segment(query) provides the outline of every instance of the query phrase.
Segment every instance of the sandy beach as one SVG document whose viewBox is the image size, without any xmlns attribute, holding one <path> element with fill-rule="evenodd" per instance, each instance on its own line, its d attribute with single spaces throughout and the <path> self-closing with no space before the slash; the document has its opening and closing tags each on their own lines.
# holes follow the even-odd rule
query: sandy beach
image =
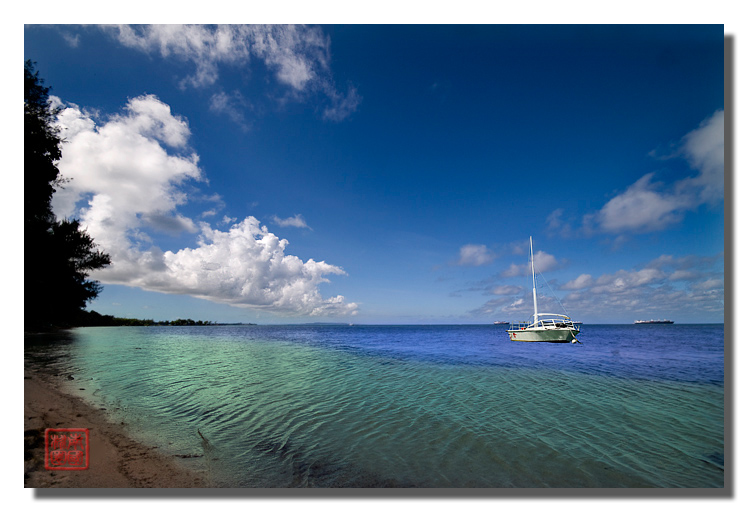
<svg viewBox="0 0 750 515">
<path fill-rule="evenodd" d="M 180 457 L 166 456 L 137 442 L 127 434 L 125 427 L 108 421 L 102 410 L 92 406 L 77 397 L 64 393 L 63 382 L 72 380 L 49 375 L 24 362 L 24 486 L 28 488 L 183 488 L 208 486 L 204 476 L 179 464 Z M 45 449 L 44 434 L 46 428 L 88 428 L 90 436 L 90 462 L 88 470 L 62 471 L 48 471 L 44 465 Z"/>
</svg>

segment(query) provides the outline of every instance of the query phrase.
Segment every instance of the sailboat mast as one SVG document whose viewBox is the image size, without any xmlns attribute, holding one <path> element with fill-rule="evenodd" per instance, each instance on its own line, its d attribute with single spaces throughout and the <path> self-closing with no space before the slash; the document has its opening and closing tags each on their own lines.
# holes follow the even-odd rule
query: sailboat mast
<svg viewBox="0 0 750 515">
<path fill-rule="evenodd" d="M 532 276 L 533 292 L 534 314 L 534 324 L 537 324 L 538 320 L 537 295 L 536 290 L 535 270 L 534 268 L 533 255 L 533 245 L 532 238 L 530 235 L 531 266 Z"/>
</svg>

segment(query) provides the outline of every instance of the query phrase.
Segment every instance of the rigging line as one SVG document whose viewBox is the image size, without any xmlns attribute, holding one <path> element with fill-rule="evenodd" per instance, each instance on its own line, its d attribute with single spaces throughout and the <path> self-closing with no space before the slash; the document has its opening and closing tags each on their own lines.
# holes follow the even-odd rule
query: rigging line
<svg viewBox="0 0 750 515">
<path fill-rule="evenodd" d="M 553 295 L 567 316 L 570 316 L 565 307 L 557 296 L 554 291 L 549 285 L 545 278 L 541 272 L 539 272 L 539 274 L 543 279 L 548 289 Z"/>
</svg>

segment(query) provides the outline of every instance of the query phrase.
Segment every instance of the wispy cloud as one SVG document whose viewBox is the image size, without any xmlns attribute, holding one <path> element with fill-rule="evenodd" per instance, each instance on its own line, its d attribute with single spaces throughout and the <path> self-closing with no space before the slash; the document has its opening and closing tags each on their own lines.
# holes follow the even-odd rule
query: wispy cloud
<svg viewBox="0 0 750 515">
<path fill-rule="evenodd" d="M 77 48 L 80 43 L 80 34 L 72 34 L 66 31 L 62 31 L 62 36 L 68 45 L 73 48 Z"/>
<path fill-rule="evenodd" d="M 500 280 L 500 276 L 497 274 L 483 280 L 469 283 L 464 287 L 460 289 L 452 291 L 449 295 L 454 296 L 462 296 L 463 293 L 468 292 L 480 292 L 484 295 L 501 296 L 517 295 L 523 291 L 522 287 L 515 285 L 498 284 L 498 280 Z"/>
<path fill-rule="evenodd" d="M 578 317 L 585 319 L 589 316 L 603 320 L 620 318 L 624 315 L 649 318 L 674 317 L 686 312 L 709 315 L 722 313 L 724 309 L 724 294 L 723 263 L 721 254 L 716 256 L 690 256 L 676 257 L 665 255 L 633 269 L 602 274 L 597 277 L 587 274 L 582 274 L 558 287 L 557 294 L 568 292 L 561 300 L 564 306 Z M 527 317 L 532 295 L 528 289 L 518 290 L 505 286 L 498 286 L 494 292 L 494 297 L 469 313 L 475 316 L 491 316 L 504 317 L 520 315 Z M 556 297 L 539 292 L 539 309 L 554 309 L 558 306 Z"/>
<path fill-rule="evenodd" d="M 206 210 L 201 214 L 201 218 L 204 218 L 216 216 L 219 212 L 225 209 L 226 205 L 222 197 L 217 193 L 209 195 L 200 195 L 198 198 L 200 201 L 213 203 L 214 207 Z"/>
<path fill-rule="evenodd" d="M 320 94 L 326 99 L 323 108 L 323 118 L 338 122 L 352 115 L 362 99 L 353 86 L 348 87 L 346 93 L 342 93 L 336 86 L 332 76 L 330 41 L 321 28 L 301 25 L 222 25 L 216 26 L 194 25 L 111 25 L 102 27 L 124 46 L 166 58 L 174 58 L 194 64 L 195 72 L 181 81 L 181 87 L 206 88 L 217 83 L 220 76 L 220 65 L 247 66 L 253 58 L 259 60 L 272 72 L 278 83 L 288 88 L 288 97 L 301 101 L 309 94 Z M 212 110 L 226 113 L 241 126 L 247 126 L 244 111 L 249 105 L 236 93 L 230 96 L 218 91 L 211 99 Z"/>
<path fill-rule="evenodd" d="M 329 106 L 324 109 L 323 118 L 338 122 L 348 118 L 351 114 L 355 112 L 361 102 L 362 98 L 353 86 L 349 86 L 346 94 L 341 94 L 333 87 L 329 85 L 324 88 L 331 101 Z"/>
<path fill-rule="evenodd" d="M 699 195 L 699 202 L 704 203 L 713 203 L 723 199 L 724 189 L 724 110 L 719 110 L 701 123 L 700 127 L 687 134 L 683 139 L 683 143 L 680 152 L 700 174 L 696 177 L 688 179 L 680 186 L 684 188 L 697 188 Z"/>
<path fill-rule="evenodd" d="M 695 205 L 695 198 L 689 195 L 678 193 L 675 188 L 671 191 L 664 191 L 663 184 L 652 181 L 655 174 L 649 173 L 640 178 L 623 193 L 610 200 L 594 217 L 594 222 L 601 231 L 617 233 L 623 231 L 644 232 L 661 230 L 682 220 L 685 211 Z"/>
<path fill-rule="evenodd" d="M 461 247 L 457 264 L 463 266 L 482 266 L 490 263 L 495 259 L 495 255 L 484 245 L 468 244 Z"/>
<path fill-rule="evenodd" d="M 547 218 L 547 232 L 550 234 L 554 234 L 566 237 L 570 236 L 572 232 L 572 226 L 565 215 L 565 211 L 561 208 L 556 208 Z"/>
<path fill-rule="evenodd" d="M 576 279 L 580 284 L 567 284 L 573 291 L 564 298 L 568 306 L 575 306 L 577 314 L 595 313 L 600 315 L 609 312 L 620 315 L 626 312 L 635 316 L 640 315 L 656 318 L 688 312 L 709 314 L 724 312 L 723 270 L 716 268 L 720 256 L 709 259 L 698 259 L 690 257 L 682 261 L 693 264 L 688 268 L 674 269 L 675 264 L 666 261 L 650 263 L 639 269 L 622 270 L 609 274 L 604 274 L 595 279 L 583 280 Z"/>
<path fill-rule="evenodd" d="M 330 42 L 323 34 L 321 28 L 290 25 L 262 25 L 258 26 L 248 26 L 240 30 L 246 34 L 250 41 L 253 54 L 263 60 L 268 67 L 274 70 L 277 78 L 282 83 L 288 85 L 298 91 L 303 91 L 308 85 L 318 83 L 322 78 L 322 73 L 328 71 L 330 63 Z"/>
<path fill-rule="evenodd" d="M 499 285 L 491 288 L 491 294 L 496 295 L 503 296 L 516 295 L 520 293 L 523 289 L 519 286 L 511 285 Z"/>
<path fill-rule="evenodd" d="M 122 45 L 148 53 L 157 53 L 164 58 L 175 58 L 193 63 L 196 69 L 193 75 L 183 80 L 182 86 L 204 87 L 217 82 L 219 74 L 218 65 L 223 64 L 237 65 L 246 63 L 250 56 L 250 47 L 247 28 L 240 26 L 222 26 L 214 27 L 198 25 L 120 25 L 104 26 L 102 27 L 116 38 Z"/>
<path fill-rule="evenodd" d="M 252 105 L 244 97 L 239 91 L 235 91 L 230 95 L 222 91 L 212 95 L 210 101 L 210 110 L 213 112 L 226 115 L 244 131 L 250 130 L 251 125 L 248 121 L 245 113 L 252 109 Z"/>
<path fill-rule="evenodd" d="M 554 256 L 543 251 L 538 251 L 534 253 L 534 268 L 537 273 L 542 273 L 556 269 L 561 265 Z M 523 276 L 531 273 L 531 269 L 530 262 L 526 264 L 512 264 L 500 274 L 507 278 Z"/>
<path fill-rule="evenodd" d="M 282 219 L 275 215 L 272 218 L 272 222 L 276 225 L 283 227 L 289 227 L 304 228 L 311 229 L 307 224 L 301 214 L 296 214 L 295 216 Z"/>
<path fill-rule="evenodd" d="M 195 222 L 178 211 L 190 201 L 188 183 L 205 180 L 198 157 L 188 146 L 190 131 L 187 121 L 171 112 L 170 107 L 154 96 L 146 95 L 129 100 L 124 112 L 106 118 L 94 116 L 74 105 L 63 106 L 59 99 L 53 100 L 64 108 L 59 118 L 64 140 L 63 157 L 58 166 L 63 176 L 73 179 L 55 194 L 52 205 L 58 217 L 77 215 L 93 238 L 112 259 L 112 265 L 91 275 L 105 284 L 121 284 L 164 293 L 185 294 L 216 302 L 262 310 L 282 315 L 344 315 L 356 313 L 357 304 L 346 302 L 342 296 L 323 298 L 318 289 L 321 283 L 329 282 L 328 275 L 345 275 L 344 270 L 334 265 L 286 254 L 287 240 L 278 238 L 251 215 L 238 222 L 225 216 L 222 224 L 231 226 L 225 230 L 214 229 L 206 222 Z M 151 231 L 198 232 L 196 246 L 166 252 L 152 244 Z M 298 223 L 305 223 L 300 216 L 290 219 Z M 209 200 L 219 203 L 221 197 L 211 196 Z"/>
<path fill-rule="evenodd" d="M 593 277 L 589 274 L 582 274 L 575 279 L 564 284 L 559 288 L 562 290 L 578 290 L 582 289 L 587 288 L 593 285 Z"/>
<path fill-rule="evenodd" d="M 620 194 L 613 198 L 598 212 L 588 215 L 584 220 L 584 226 L 592 231 L 609 233 L 646 232 L 662 230 L 682 220 L 686 212 L 706 203 L 712 204 L 723 200 L 724 146 L 724 111 L 720 110 L 702 122 L 699 127 L 683 137 L 677 150 L 666 157 L 686 159 L 693 169 L 699 174 L 668 184 L 656 181 L 654 172 L 646 174 Z M 553 222 L 556 218 L 551 215 Z"/>
</svg>

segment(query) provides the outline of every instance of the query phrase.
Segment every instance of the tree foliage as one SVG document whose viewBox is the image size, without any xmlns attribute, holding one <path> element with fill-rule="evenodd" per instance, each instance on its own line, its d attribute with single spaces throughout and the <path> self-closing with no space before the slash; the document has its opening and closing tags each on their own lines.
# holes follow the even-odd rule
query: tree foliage
<svg viewBox="0 0 750 515">
<path fill-rule="evenodd" d="M 110 257 L 98 249 L 92 238 L 88 235 L 77 220 L 56 220 L 50 203 L 56 188 L 64 184 L 56 164 L 62 156 L 59 129 L 55 124 L 57 110 L 52 107 L 49 98 L 49 90 L 35 71 L 31 61 L 25 61 L 24 90 L 24 295 L 25 323 L 26 328 L 41 328 L 70 325 L 87 303 L 99 294 L 101 287 L 98 282 L 87 279 L 89 273 L 110 264 Z"/>
</svg>

